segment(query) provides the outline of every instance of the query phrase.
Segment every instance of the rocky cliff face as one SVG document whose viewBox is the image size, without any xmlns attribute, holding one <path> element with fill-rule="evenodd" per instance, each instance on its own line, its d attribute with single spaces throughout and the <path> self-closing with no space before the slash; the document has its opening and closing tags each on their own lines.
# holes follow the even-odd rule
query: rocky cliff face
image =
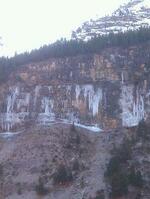
<svg viewBox="0 0 150 199">
<path fill-rule="evenodd" d="M 133 30 L 137 29 L 141 27 L 149 27 L 150 23 L 150 4 L 149 0 L 130 0 L 128 3 L 121 6 L 109 16 L 104 16 L 106 17 L 99 18 L 96 20 L 91 20 L 86 22 L 80 27 L 75 31 L 72 34 L 72 38 L 84 40 L 87 40 L 98 35 L 102 35 L 112 33 L 125 32 L 123 31 Z"/>
<path fill-rule="evenodd" d="M 1 131 L 8 131 L 22 128 L 24 126 L 34 123 L 41 125 L 49 125 L 53 122 L 74 122 L 86 125 L 98 126 L 103 129 L 115 128 L 119 126 L 131 127 L 137 125 L 141 119 L 148 117 L 150 110 L 150 99 L 149 74 L 148 65 L 150 62 L 150 44 L 144 44 L 144 45 L 132 47 L 127 49 L 116 48 L 103 50 L 100 54 L 90 55 L 85 55 L 74 57 L 69 57 L 56 59 L 52 59 L 38 63 L 33 63 L 20 67 L 15 73 L 10 76 L 9 83 L 0 86 L 1 93 L 0 96 L 0 112 L 1 110 L 0 125 Z"/>
</svg>

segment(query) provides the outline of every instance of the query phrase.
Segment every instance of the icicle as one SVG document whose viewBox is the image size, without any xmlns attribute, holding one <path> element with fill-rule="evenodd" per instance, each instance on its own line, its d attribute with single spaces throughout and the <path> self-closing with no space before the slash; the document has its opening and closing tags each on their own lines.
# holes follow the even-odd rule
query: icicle
<svg viewBox="0 0 150 199">
<path fill-rule="evenodd" d="M 4 129 L 2 130 L 10 131 L 12 128 L 14 124 L 14 120 L 16 120 L 16 115 L 14 113 L 14 108 L 18 94 L 19 94 L 19 89 L 17 86 L 16 88 L 12 88 L 10 89 L 10 93 L 7 98 L 7 105 L 6 112 L 5 116 L 3 120 L 4 125 L 2 125 Z"/>
<path fill-rule="evenodd" d="M 89 111 L 91 111 L 93 116 L 97 115 L 99 110 L 99 106 L 102 100 L 102 90 L 100 88 L 95 91 L 93 85 L 84 85 L 80 87 L 78 86 L 80 85 L 76 85 L 76 100 L 78 101 L 79 96 L 81 93 L 82 92 L 83 92 L 84 100 L 88 102 L 88 107 Z"/>
<path fill-rule="evenodd" d="M 138 125 L 138 124 L 144 117 L 145 116 L 144 101 L 143 97 L 140 95 L 138 89 L 136 92 L 136 100 L 134 97 L 133 90 L 134 92 L 134 87 L 132 86 L 123 86 L 122 89 L 122 94 L 120 102 L 121 102 L 122 112 L 122 122 L 123 126 L 127 126 L 129 127 Z"/>
<path fill-rule="evenodd" d="M 124 73 L 122 71 L 121 76 L 121 81 L 123 85 L 124 83 Z"/>
<path fill-rule="evenodd" d="M 76 95 L 76 99 L 78 102 L 79 98 L 79 97 L 81 90 L 79 85 L 76 85 L 75 91 Z"/>
</svg>

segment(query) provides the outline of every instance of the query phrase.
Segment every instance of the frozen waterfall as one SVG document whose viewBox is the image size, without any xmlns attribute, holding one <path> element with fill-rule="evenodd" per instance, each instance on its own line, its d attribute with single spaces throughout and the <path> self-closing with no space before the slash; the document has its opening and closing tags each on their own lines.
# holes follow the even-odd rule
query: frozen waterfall
<svg viewBox="0 0 150 199">
<path fill-rule="evenodd" d="M 38 118 L 38 122 L 42 125 L 48 125 L 52 122 L 55 121 L 55 115 L 52 110 L 53 109 L 54 101 L 48 98 L 49 97 L 44 97 L 42 100 L 42 108 L 43 112 L 41 113 L 39 113 Z"/>
<path fill-rule="evenodd" d="M 122 86 L 121 102 L 122 112 L 122 125 L 128 127 L 139 125 L 137 124 L 143 119 L 145 115 L 144 104 L 144 100 L 142 95 L 140 95 L 138 90 L 137 88 L 136 93 L 134 97 L 134 87 L 132 86 Z"/>
<path fill-rule="evenodd" d="M 88 108 L 90 112 L 91 111 L 93 116 L 96 116 L 97 115 L 99 111 L 99 107 L 102 101 L 103 93 L 102 95 L 102 90 L 103 89 L 99 88 L 95 90 L 94 91 L 94 86 L 92 85 L 81 85 L 83 86 L 76 85 L 76 90 L 75 88 L 76 96 L 76 101 L 77 101 L 81 100 L 79 98 L 82 93 L 84 97 L 84 100 L 86 100 L 88 104 Z"/>
<path fill-rule="evenodd" d="M 12 88 L 10 89 L 10 93 L 7 98 L 7 108 L 6 113 L 3 119 L 2 128 L 4 130 L 10 131 L 10 130 L 16 122 L 17 118 L 14 112 L 14 108 L 16 99 L 19 93 L 19 89 L 17 86 L 16 88 Z"/>
</svg>

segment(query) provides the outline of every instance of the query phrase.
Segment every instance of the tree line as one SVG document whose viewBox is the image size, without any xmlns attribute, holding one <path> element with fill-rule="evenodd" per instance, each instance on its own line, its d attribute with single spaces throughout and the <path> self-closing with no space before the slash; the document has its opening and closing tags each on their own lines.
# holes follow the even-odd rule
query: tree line
<svg viewBox="0 0 150 199">
<path fill-rule="evenodd" d="M 143 27 L 137 30 L 130 30 L 126 32 L 121 32 L 116 34 L 112 33 L 111 33 L 107 35 L 96 36 L 90 40 L 89 41 L 75 40 L 71 40 L 61 39 L 51 44 L 42 46 L 38 49 L 32 50 L 31 52 L 27 52 L 16 55 L 15 56 L 10 58 L 6 57 L 1 57 L 0 60 L 0 83 L 8 79 L 10 73 L 22 65 L 27 64 L 31 62 L 37 62 L 45 60 L 51 58 L 60 58 L 79 55 L 80 54 L 85 54 L 100 53 L 103 49 L 111 47 L 127 47 L 132 45 L 136 45 L 145 42 L 150 41 L 150 28 Z"/>
</svg>

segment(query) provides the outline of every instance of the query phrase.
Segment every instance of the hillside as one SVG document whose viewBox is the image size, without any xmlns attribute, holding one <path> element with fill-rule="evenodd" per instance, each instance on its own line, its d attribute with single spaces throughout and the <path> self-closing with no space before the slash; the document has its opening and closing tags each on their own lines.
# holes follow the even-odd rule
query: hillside
<svg viewBox="0 0 150 199">
<path fill-rule="evenodd" d="M 146 134 L 142 134 L 141 128 L 136 129 L 120 129 L 113 131 L 100 133 L 95 133 L 79 128 L 75 128 L 71 125 L 54 124 L 49 128 L 34 127 L 16 134 L 0 134 L 0 179 L 1 183 L 0 192 L 1 199 L 36 199 L 40 198 L 47 199 L 84 199 L 82 198 L 93 199 L 101 198 L 110 199 L 112 194 L 114 195 L 113 199 L 123 198 L 126 199 L 136 199 L 140 196 L 141 199 L 148 199 L 150 192 L 149 185 L 150 179 L 148 174 L 149 172 L 149 139 Z M 115 184 L 111 184 L 111 180 L 106 177 L 106 171 L 115 174 L 117 167 L 113 166 L 112 161 L 114 158 L 119 157 L 120 153 L 124 161 L 120 168 L 128 179 L 128 184 L 123 184 L 126 182 L 124 177 L 119 178 L 119 185 L 117 180 L 115 177 Z M 135 184 L 136 172 L 140 172 L 142 175 Z M 133 167 L 136 170 L 135 174 L 131 172 Z M 124 142 L 128 145 L 125 147 Z M 120 175 L 117 173 L 116 177 Z M 132 173 L 132 178 L 130 177 Z"/>
<path fill-rule="evenodd" d="M 92 20 L 86 22 L 80 27 L 75 31 L 72 32 L 72 38 L 86 41 L 94 37 L 111 33 L 115 33 L 124 32 L 130 30 L 135 30 L 141 27 L 149 27 L 150 23 L 150 4 L 149 0 L 130 0 L 129 2 L 121 6 L 109 16 L 102 17 L 95 20 L 90 19 Z"/>
<path fill-rule="evenodd" d="M 51 198 L 52 199 L 71 199 L 82 198 L 82 194 L 88 198 L 95 195 L 97 190 L 106 188 L 103 175 L 104 174 L 105 164 L 108 160 L 109 154 L 105 148 L 107 142 L 108 144 L 108 138 L 103 134 L 93 134 L 89 131 L 77 128 L 74 131 L 71 125 L 64 125 L 56 124 L 51 126 L 51 128 L 31 128 L 17 135 L 10 137 L 4 139 L 2 134 L 0 134 L 0 142 L 1 146 L 0 155 L 0 166 L 1 170 L 0 177 L 1 182 L 0 193 L 1 199 L 19 199 L 23 198 L 30 199 L 36 199 L 41 197 L 45 199 Z M 55 182 L 55 174 L 61 165 L 65 166 L 67 170 L 71 172 L 73 179 L 58 183 Z M 44 186 L 48 190 L 47 194 L 40 192 L 40 187 L 38 190 L 36 187 L 39 183 L 40 178 Z M 101 154 L 97 153 L 101 150 Z"/>
</svg>

